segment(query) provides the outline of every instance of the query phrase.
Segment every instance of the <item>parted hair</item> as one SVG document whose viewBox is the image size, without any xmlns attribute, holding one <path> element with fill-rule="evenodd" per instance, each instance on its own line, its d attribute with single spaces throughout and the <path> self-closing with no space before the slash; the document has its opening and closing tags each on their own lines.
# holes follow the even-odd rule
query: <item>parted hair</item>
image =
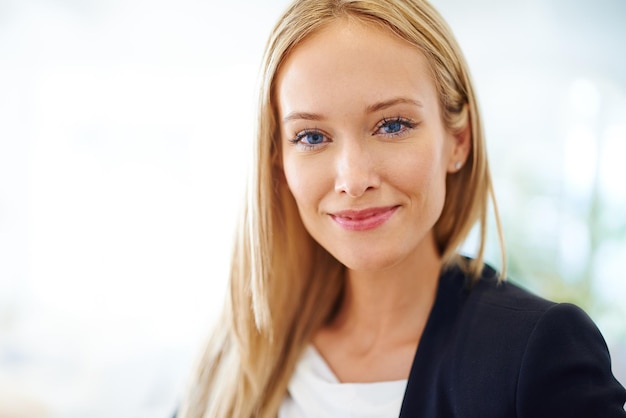
<svg viewBox="0 0 626 418">
<path fill-rule="evenodd" d="M 342 297 L 345 280 L 345 267 L 312 239 L 302 224 L 294 199 L 285 182 L 281 162 L 281 145 L 275 96 L 276 76 L 289 53 L 305 39 L 331 22 L 343 19 L 355 19 L 385 28 L 415 47 L 427 58 L 438 94 L 444 126 L 453 134 L 469 128 L 471 137 L 471 148 L 467 161 L 460 170 L 447 176 L 444 209 L 434 227 L 435 239 L 445 267 L 459 263 L 473 277 L 479 276 L 483 266 L 489 201 L 493 203 L 503 259 L 504 251 L 478 107 L 465 60 L 451 30 L 435 9 L 425 0 L 296 0 L 284 13 L 275 26 L 268 41 L 262 66 L 257 128 L 252 169 L 233 250 L 229 283 L 229 293 L 220 318 L 199 360 L 188 391 L 178 415 L 183 418 L 225 418 L 276 417 L 297 361 L 312 335 L 332 318 Z M 476 224 L 479 232 L 478 249 L 473 259 L 461 259 L 457 250 Z"/>
</svg>

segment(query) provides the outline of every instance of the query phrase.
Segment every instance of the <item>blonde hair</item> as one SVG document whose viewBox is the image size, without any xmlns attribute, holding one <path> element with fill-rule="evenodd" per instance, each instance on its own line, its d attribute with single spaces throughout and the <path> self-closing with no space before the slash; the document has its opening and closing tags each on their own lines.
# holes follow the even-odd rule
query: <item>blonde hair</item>
<svg viewBox="0 0 626 418">
<path fill-rule="evenodd" d="M 341 297 L 344 285 L 344 267 L 312 239 L 302 224 L 293 198 L 283 178 L 277 111 L 273 97 L 276 74 L 289 52 L 305 38 L 330 22 L 343 18 L 353 18 L 383 26 L 422 51 L 430 64 L 439 96 L 444 125 L 452 132 L 461 132 L 469 126 L 471 130 L 471 151 L 461 171 L 448 175 L 446 198 L 442 214 L 434 229 L 437 244 L 445 265 L 461 264 L 472 277 L 478 278 L 483 266 L 489 197 L 493 201 L 503 258 L 504 252 L 478 108 L 465 61 L 450 29 L 432 6 L 424 0 L 301 0 L 293 3 L 278 21 L 267 44 L 261 81 L 258 128 L 253 171 L 247 192 L 247 199 L 235 242 L 230 275 L 230 296 L 225 304 L 222 317 L 200 361 L 191 388 L 179 414 L 183 418 L 275 417 L 286 392 L 288 383 L 298 358 L 314 332 L 333 316 Z M 456 251 L 477 221 L 480 229 L 479 247 L 475 258 L 462 263 Z"/>
</svg>

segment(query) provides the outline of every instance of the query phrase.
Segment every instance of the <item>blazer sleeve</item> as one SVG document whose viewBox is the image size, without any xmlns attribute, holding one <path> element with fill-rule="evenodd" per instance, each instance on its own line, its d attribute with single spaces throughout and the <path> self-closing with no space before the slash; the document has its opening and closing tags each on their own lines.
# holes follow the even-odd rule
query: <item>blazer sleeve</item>
<svg viewBox="0 0 626 418">
<path fill-rule="evenodd" d="M 545 312 L 538 321 L 529 338 L 520 369 L 516 402 L 517 416 L 521 418 L 589 417 L 622 418 L 626 417 L 624 406 L 626 399 L 626 391 L 612 374 L 610 356 L 604 339 L 596 326 L 584 311 L 574 305 L 568 304 L 556 304 Z"/>
</svg>

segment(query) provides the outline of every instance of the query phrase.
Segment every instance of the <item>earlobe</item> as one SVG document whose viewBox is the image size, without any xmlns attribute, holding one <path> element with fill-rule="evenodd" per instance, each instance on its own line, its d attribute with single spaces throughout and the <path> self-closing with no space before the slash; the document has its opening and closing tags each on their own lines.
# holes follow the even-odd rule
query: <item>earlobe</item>
<svg viewBox="0 0 626 418">
<path fill-rule="evenodd" d="M 455 133 L 451 135 L 454 142 L 448 166 L 448 172 L 452 173 L 457 172 L 461 169 L 467 160 L 471 147 L 471 125 L 468 117 L 466 125 Z"/>
</svg>

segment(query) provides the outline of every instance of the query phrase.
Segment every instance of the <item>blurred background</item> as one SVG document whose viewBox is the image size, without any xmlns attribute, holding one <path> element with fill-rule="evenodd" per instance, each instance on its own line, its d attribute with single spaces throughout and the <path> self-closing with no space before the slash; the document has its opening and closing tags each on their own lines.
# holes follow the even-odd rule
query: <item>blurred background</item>
<svg viewBox="0 0 626 418">
<path fill-rule="evenodd" d="M 254 123 L 255 89 L 264 41 L 287 1 L 113 0 L 0 0 L 0 418 L 111 418 L 168 417 L 176 407 L 191 365 L 223 300 L 232 232 L 241 199 Z M 607 338 L 618 379 L 626 383 L 626 283 L 622 272 L 626 255 L 626 72 L 626 3 L 622 0 L 532 0 L 524 2 L 489 0 L 434 0 L 454 30 L 470 64 L 482 107 L 495 183 L 505 231 L 511 279 L 550 299 L 575 302 L 587 310 Z M 488 261 L 499 266 L 499 255 L 493 233 Z"/>
</svg>

